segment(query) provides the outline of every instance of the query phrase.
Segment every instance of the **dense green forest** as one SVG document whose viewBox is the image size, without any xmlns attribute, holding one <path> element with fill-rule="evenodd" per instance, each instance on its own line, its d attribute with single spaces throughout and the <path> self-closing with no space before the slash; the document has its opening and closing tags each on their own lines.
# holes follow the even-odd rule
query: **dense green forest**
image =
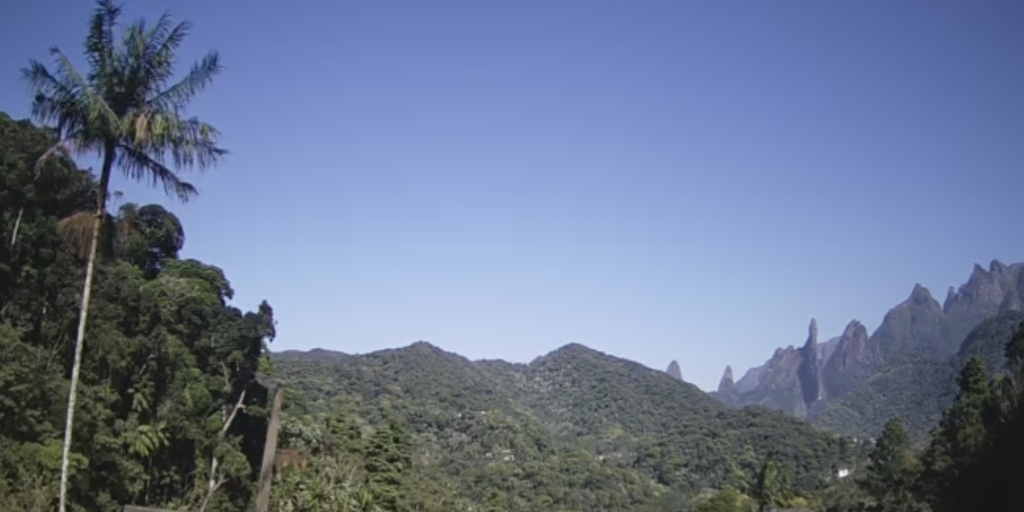
<svg viewBox="0 0 1024 512">
<path fill-rule="evenodd" d="M 1024 352 L 1024 327 L 1018 319 L 1008 332 L 1003 315 L 978 327 L 977 333 L 1005 333 L 1000 354 L 977 353 L 979 336 L 969 336 L 961 353 L 966 358 L 954 382 L 952 405 L 941 414 L 923 443 L 915 443 L 897 411 L 878 439 L 858 442 L 817 431 L 807 424 L 766 408 L 727 409 L 694 388 L 663 373 L 574 344 L 525 365 L 491 361 L 472 362 L 423 342 L 404 348 L 357 356 L 325 351 L 279 353 L 272 358 L 275 375 L 289 385 L 285 445 L 307 452 L 310 439 L 331 439 L 325 444 L 344 445 L 329 432 L 342 432 L 364 444 L 382 424 L 403 431 L 405 452 L 411 459 L 403 485 L 406 499 L 430 495 L 418 487 L 428 481 L 446 491 L 434 509 L 429 500 L 395 510 L 446 510 L 452 503 L 487 504 L 486 510 L 557 510 L 742 511 L 757 509 L 852 511 L 897 511 L 1016 510 L 1016 497 L 1009 492 L 1016 457 L 1020 457 Z M 1005 361 L 1005 371 L 990 379 L 984 358 Z M 851 471 L 846 478 L 839 478 L 838 469 Z M 360 458 L 359 448 L 347 456 Z"/>
<path fill-rule="evenodd" d="M 210 507 L 241 506 L 249 501 L 265 435 L 266 390 L 255 377 L 274 333 L 273 311 L 265 302 L 248 313 L 230 305 L 232 287 L 220 268 L 195 260 L 177 258 L 186 237 L 178 219 L 161 206 L 125 204 L 104 220 L 106 236 L 95 279 L 79 387 L 74 440 L 71 448 L 70 497 L 76 510 L 115 510 L 127 503 L 195 506 L 210 497 Z M 0 390 L 0 510 L 50 510 L 59 478 L 63 431 L 85 261 L 74 218 L 96 196 L 96 179 L 66 159 L 55 160 L 36 174 L 35 163 L 57 141 L 52 133 L 0 113 L 0 197 L 3 241 L 0 248 Z"/>
<path fill-rule="evenodd" d="M 173 81 L 174 52 L 189 29 L 164 17 L 154 25 L 130 24 L 117 34 L 119 9 L 101 1 L 87 28 L 87 66 L 80 72 L 57 50 L 53 69 L 32 61 L 25 70 L 35 123 L 0 113 L 0 413 L 0 511 L 115 512 L 130 504 L 177 510 L 235 512 L 252 510 L 268 427 L 268 389 L 271 382 L 284 382 L 286 392 L 270 509 L 279 512 L 549 511 L 734 512 L 755 510 L 902 511 L 1020 510 L 1017 487 L 1024 451 L 1024 327 L 1020 316 L 1002 315 L 982 324 L 965 340 L 946 378 L 922 366 L 898 367 L 876 387 L 924 377 L 947 387 L 948 406 L 871 410 L 890 417 L 878 439 L 849 439 L 764 407 L 728 408 L 693 386 L 646 367 L 573 344 L 526 364 L 468 360 L 425 343 L 358 356 L 326 351 L 270 353 L 275 331 L 273 309 L 264 301 L 247 312 L 232 305 L 233 290 L 223 270 L 208 263 L 180 257 L 187 233 L 177 217 L 161 205 L 112 204 L 111 175 L 150 180 L 182 200 L 197 192 L 177 171 L 212 166 L 223 153 L 214 128 L 184 114 L 188 102 L 220 71 L 216 53 L 209 54 L 178 81 Z M 81 169 L 74 158 L 99 156 L 98 171 Z"/>
<path fill-rule="evenodd" d="M 290 387 L 286 412 L 290 432 L 324 431 L 327 420 L 342 417 L 369 432 L 382 423 L 397 422 L 411 436 L 415 468 L 473 503 L 493 503 L 494 510 L 636 510 L 664 502 L 669 511 L 705 489 L 729 485 L 744 488 L 753 482 L 763 462 L 771 453 L 789 473 L 794 498 L 805 497 L 828 482 L 837 468 L 855 466 L 866 447 L 814 429 L 805 423 L 768 409 L 730 410 L 694 387 L 636 363 L 611 357 L 578 345 L 568 345 L 526 366 L 493 361 L 472 362 L 421 341 L 407 348 L 354 356 L 319 351 L 311 354 L 284 353 L 273 357 L 275 375 Z"/>
</svg>

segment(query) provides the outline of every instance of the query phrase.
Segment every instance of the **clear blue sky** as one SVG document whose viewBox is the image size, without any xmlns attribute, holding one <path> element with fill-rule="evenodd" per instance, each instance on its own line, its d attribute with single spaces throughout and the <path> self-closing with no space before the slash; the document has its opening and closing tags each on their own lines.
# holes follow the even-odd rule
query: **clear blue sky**
<svg viewBox="0 0 1024 512">
<path fill-rule="evenodd" d="M 660 369 L 677 358 L 687 381 L 714 388 L 726 363 L 739 372 L 766 359 L 776 346 L 803 343 L 809 318 L 817 317 L 823 339 L 836 334 L 854 317 L 874 329 L 887 309 L 907 297 L 916 281 L 928 286 L 941 301 L 947 287 L 965 281 L 974 263 L 1024 261 L 1024 3 L 1013 1 L 716 0 L 628 1 L 566 0 L 464 1 L 202 1 L 131 2 L 125 17 L 154 16 L 166 8 L 195 24 L 182 56 L 185 65 L 213 47 L 221 52 L 227 70 L 192 110 L 220 127 L 232 155 L 220 168 L 195 179 L 203 195 L 186 205 L 170 204 L 187 226 L 186 254 L 224 267 L 244 309 L 268 298 L 280 322 L 275 350 L 320 347 L 358 353 L 425 340 L 467 356 L 526 361 L 573 340 Z M 79 56 L 91 3 L 40 0 L 5 4 L 0 35 L 0 109 L 26 116 L 29 102 L 17 70 L 55 44 Z M 115 186 L 136 202 L 165 201 L 153 190 L 119 181 Z"/>
</svg>

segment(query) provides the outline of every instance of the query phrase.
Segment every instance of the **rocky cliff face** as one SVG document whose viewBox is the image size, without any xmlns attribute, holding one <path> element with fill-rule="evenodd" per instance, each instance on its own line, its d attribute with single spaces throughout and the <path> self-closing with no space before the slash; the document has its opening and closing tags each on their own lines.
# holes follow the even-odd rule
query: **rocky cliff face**
<svg viewBox="0 0 1024 512">
<path fill-rule="evenodd" d="M 673 359 L 666 370 L 666 373 L 673 378 L 677 380 L 682 381 L 683 380 L 680 367 L 677 361 Z"/>
<path fill-rule="evenodd" d="M 737 403 L 739 394 L 733 379 L 733 372 L 731 366 L 727 366 L 718 387 L 716 396 L 719 400 L 728 405 L 733 405 Z"/>
<path fill-rule="evenodd" d="M 816 319 L 811 319 L 808 337 L 803 347 L 799 349 L 800 361 L 797 374 L 804 401 L 805 407 L 809 410 L 819 399 L 823 398 L 823 390 L 819 365 L 819 353 L 817 340 L 818 334 Z"/>
<path fill-rule="evenodd" d="M 766 365 L 758 386 L 755 390 L 740 397 L 738 403 L 743 405 L 755 404 L 781 410 L 798 417 L 806 417 L 807 409 L 803 396 L 799 375 L 802 359 L 800 351 L 792 346 L 777 349 Z"/>
<path fill-rule="evenodd" d="M 854 320 L 847 325 L 829 362 L 825 365 L 822 377 L 827 396 L 838 397 L 843 395 L 880 368 L 882 361 L 881 353 L 877 345 L 871 342 L 868 336 L 866 328 L 858 321 Z"/>
<path fill-rule="evenodd" d="M 1021 305 L 1024 294 L 1024 264 L 1019 263 L 1008 266 L 994 259 L 989 265 L 989 270 L 985 271 L 981 266 L 976 264 L 968 281 L 957 290 L 950 289 L 943 307 L 949 323 L 949 336 L 961 341 L 971 329 L 985 319 L 1001 312 L 1022 310 Z M 957 350 L 955 345 L 952 350 Z"/>
<path fill-rule="evenodd" d="M 718 399 L 730 405 L 738 406 L 756 404 L 781 410 L 799 417 L 806 417 L 826 395 L 821 373 L 823 368 L 838 346 L 839 338 L 834 338 L 822 344 L 818 343 L 818 327 L 815 319 L 811 319 L 808 329 L 808 336 L 801 348 L 788 347 L 778 349 L 764 365 L 749 369 L 739 382 L 732 384 L 732 369 L 727 367 L 731 393 L 727 394 L 721 383 L 715 395 Z"/>
<path fill-rule="evenodd" d="M 938 302 L 934 299 L 928 289 L 918 284 L 913 289 L 909 297 L 886 314 L 882 322 L 870 338 L 878 347 L 886 358 L 892 360 L 904 360 L 911 358 L 943 359 L 956 352 L 956 348 L 963 340 L 963 336 L 950 336 L 946 315 Z M 998 306 L 992 312 L 997 312 Z"/>
<path fill-rule="evenodd" d="M 751 368 L 735 383 L 738 392 L 742 393 L 751 391 L 755 389 L 759 386 L 761 377 L 765 369 L 765 365 L 762 365 Z"/>
<path fill-rule="evenodd" d="M 840 337 L 836 336 L 823 343 L 818 344 L 819 366 L 822 367 L 826 364 L 834 353 L 839 341 Z"/>
<path fill-rule="evenodd" d="M 735 393 L 731 400 L 732 405 L 762 404 L 801 417 L 812 415 L 826 407 L 828 402 L 841 398 L 887 367 L 919 361 L 945 361 L 955 353 L 968 333 L 986 318 L 1009 311 L 1021 311 L 1024 300 L 1024 262 L 1006 266 L 998 261 L 992 261 L 987 270 L 976 264 L 968 282 L 956 289 L 950 288 L 941 306 L 924 286 L 915 285 L 908 298 L 888 311 L 878 328 L 869 336 L 866 328 L 858 320 L 849 323 L 841 336 L 819 344 L 816 322 L 812 321 L 806 341 L 800 349 L 779 348 L 765 365 L 751 369 L 733 386 Z"/>
</svg>

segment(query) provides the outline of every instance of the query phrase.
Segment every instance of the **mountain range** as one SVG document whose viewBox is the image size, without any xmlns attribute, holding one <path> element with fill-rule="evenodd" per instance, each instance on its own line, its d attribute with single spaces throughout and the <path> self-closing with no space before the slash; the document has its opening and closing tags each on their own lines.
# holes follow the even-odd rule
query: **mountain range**
<svg viewBox="0 0 1024 512">
<path fill-rule="evenodd" d="M 851 321 L 840 336 L 818 343 L 818 325 L 812 318 L 803 344 L 777 349 L 769 360 L 734 382 L 732 369 L 727 367 L 717 392 L 706 393 L 684 380 L 676 360 L 664 372 L 572 343 L 525 364 L 493 360 L 472 361 L 425 342 L 359 355 L 323 350 L 273 352 L 273 374 L 286 385 L 286 417 L 305 418 L 339 413 L 365 428 L 394 420 L 410 429 L 417 462 L 429 479 L 477 502 L 492 500 L 495 485 L 506 488 L 505 500 L 524 510 L 549 509 L 553 503 L 576 510 L 675 510 L 681 502 L 658 503 L 676 496 L 695 496 L 703 490 L 750 484 L 769 453 L 791 470 L 795 489 L 818 489 L 837 480 L 837 470 L 857 470 L 884 422 L 895 416 L 901 417 L 914 439 L 921 442 L 956 396 L 958 371 L 970 357 L 979 356 L 992 374 L 1004 369 L 1003 348 L 1023 318 L 1024 264 L 1004 265 L 994 260 L 987 270 L 977 266 L 966 284 L 949 292 L 942 306 L 919 284 L 907 299 L 890 310 L 871 335 L 860 321 Z M 284 431 L 304 428 L 283 424 Z"/>
<path fill-rule="evenodd" d="M 870 335 L 862 323 L 853 319 L 839 336 L 819 344 L 816 322 L 811 320 L 807 338 L 801 346 L 778 348 L 765 364 L 748 370 L 740 380 L 733 382 L 733 370 L 727 366 L 717 391 L 711 395 L 729 406 L 762 405 L 843 433 L 865 436 L 875 435 L 890 416 L 898 412 L 908 416 L 912 434 L 919 438 L 934 424 L 941 412 L 953 399 L 953 379 L 967 349 L 983 354 L 992 372 L 1001 370 L 997 354 L 1020 319 L 1021 304 L 1024 297 L 1024 263 L 1008 265 L 993 260 L 987 270 L 976 264 L 967 282 L 958 288 L 950 288 L 941 306 L 926 287 L 915 285 L 907 299 L 889 310 L 876 330 Z"/>
</svg>

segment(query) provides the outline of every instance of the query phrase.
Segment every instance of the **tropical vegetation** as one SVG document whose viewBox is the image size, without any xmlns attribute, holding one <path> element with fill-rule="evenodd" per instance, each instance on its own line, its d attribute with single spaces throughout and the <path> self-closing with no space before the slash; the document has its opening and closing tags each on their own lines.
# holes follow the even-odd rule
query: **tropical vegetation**
<svg viewBox="0 0 1024 512">
<path fill-rule="evenodd" d="M 177 172 L 211 166 L 223 155 L 214 128 L 185 114 L 187 103 L 220 69 L 214 52 L 175 82 L 172 63 L 189 25 L 163 17 L 156 24 L 130 23 L 116 40 L 120 9 L 102 0 L 89 23 L 84 75 L 56 49 L 53 71 L 33 61 L 26 70 L 35 122 L 0 113 L 0 425 L 0 512 L 54 510 L 118 512 L 126 505 L 206 512 L 252 511 L 268 433 L 271 388 L 284 384 L 284 405 L 269 508 L 279 512 L 567 512 L 571 511 L 714 512 L 789 510 L 907 512 L 1018 511 L 1021 494 L 1015 485 L 1024 455 L 1024 322 L 1006 313 L 983 325 L 963 343 L 947 408 L 893 411 L 877 439 L 853 439 L 762 407 L 728 408 L 693 386 L 655 370 L 572 343 L 527 364 L 469 360 L 426 343 L 366 354 L 270 352 L 276 326 L 272 307 L 264 300 L 246 312 L 232 304 L 233 288 L 222 268 L 182 256 L 187 230 L 166 206 L 126 202 L 113 209 L 111 181 L 117 169 L 130 179 L 149 179 L 183 200 L 196 192 Z M 74 160 L 91 154 L 103 162 L 95 175 Z"/>
</svg>

